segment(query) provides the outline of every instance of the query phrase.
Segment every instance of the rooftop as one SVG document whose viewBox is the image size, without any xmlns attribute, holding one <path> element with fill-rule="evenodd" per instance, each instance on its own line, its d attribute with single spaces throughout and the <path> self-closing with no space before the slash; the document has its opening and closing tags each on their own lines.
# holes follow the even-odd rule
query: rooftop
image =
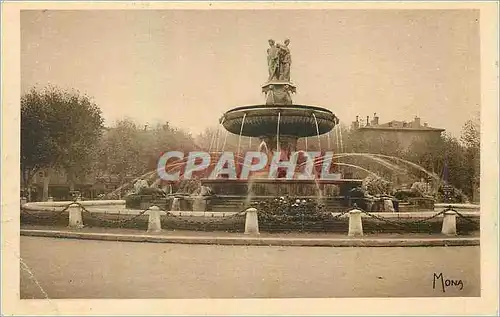
<svg viewBox="0 0 500 317">
<path fill-rule="evenodd" d="M 421 118 L 416 116 L 412 121 L 401 121 L 393 120 L 387 123 L 379 124 L 379 118 L 375 112 L 371 121 L 369 116 L 366 117 L 366 121 L 364 120 L 360 120 L 358 115 L 356 116 L 356 120 L 352 122 L 352 128 L 356 129 L 365 130 L 388 130 L 421 131 L 437 131 L 442 132 L 446 129 L 439 128 L 429 127 L 427 122 L 421 123 Z"/>
</svg>

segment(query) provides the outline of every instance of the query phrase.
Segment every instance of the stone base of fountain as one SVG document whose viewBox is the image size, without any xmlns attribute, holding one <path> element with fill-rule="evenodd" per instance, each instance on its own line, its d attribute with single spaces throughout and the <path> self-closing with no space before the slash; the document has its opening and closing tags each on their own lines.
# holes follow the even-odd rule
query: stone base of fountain
<svg viewBox="0 0 500 317">
<path fill-rule="evenodd" d="M 305 197 L 315 197 L 324 196 L 329 187 L 333 186 L 337 186 L 339 191 L 337 196 L 348 196 L 349 191 L 354 188 L 361 186 L 362 180 L 358 179 L 317 180 L 303 179 L 281 179 L 253 178 L 255 179 L 240 181 L 242 180 L 216 179 L 212 180 L 208 179 L 201 180 L 202 185 L 210 187 L 217 196 L 223 195 L 228 196 L 239 196 L 246 198 L 249 194 L 253 196 L 278 197 L 282 196 Z"/>
<path fill-rule="evenodd" d="M 296 92 L 296 86 L 290 82 L 273 81 L 269 82 L 262 86 L 262 91 L 266 96 L 266 105 L 292 105 L 292 101 L 291 94 Z"/>
<path fill-rule="evenodd" d="M 352 179 L 324 180 L 294 179 L 280 179 L 254 178 L 248 181 L 222 179 L 210 180 L 206 179 L 201 181 L 203 185 L 211 188 L 214 194 L 207 202 L 207 211 L 222 212 L 238 212 L 249 206 L 251 202 L 271 200 L 280 197 L 291 197 L 305 199 L 321 200 L 325 205 L 328 211 L 342 211 L 350 207 L 353 203 L 349 194 L 350 190 L 361 185 L 362 180 Z M 356 202 L 360 203 L 359 198 Z"/>
</svg>

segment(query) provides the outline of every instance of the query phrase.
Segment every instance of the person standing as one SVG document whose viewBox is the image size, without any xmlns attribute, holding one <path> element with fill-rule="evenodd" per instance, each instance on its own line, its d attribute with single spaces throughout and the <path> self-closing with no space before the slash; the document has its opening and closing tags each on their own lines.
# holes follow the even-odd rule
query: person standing
<svg viewBox="0 0 500 317">
<path fill-rule="evenodd" d="M 284 45 L 279 45 L 279 64 L 280 62 L 279 70 L 280 68 L 279 80 L 285 81 L 289 82 L 290 80 L 291 57 L 290 48 L 289 50 L 288 46 L 291 40 L 287 39 L 284 41 Z"/>
<path fill-rule="evenodd" d="M 274 40 L 271 39 L 268 41 L 270 46 L 267 50 L 267 56 L 269 75 L 268 81 L 278 80 L 279 78 L 279 50 L 277 46 L 276 45 Z"/>
</svg>

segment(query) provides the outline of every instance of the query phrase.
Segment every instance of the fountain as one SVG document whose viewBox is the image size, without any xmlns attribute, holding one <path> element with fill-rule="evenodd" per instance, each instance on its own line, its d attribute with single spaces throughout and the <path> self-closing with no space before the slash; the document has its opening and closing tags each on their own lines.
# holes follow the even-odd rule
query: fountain
<svg viewBox="0 0 500 317">
<path fill-rule="evenodd" d="M 267 165 L 258 172 L 251 172 L 250 178 L 222 176 L 214 179 L 205 174 L 197 182 L 209 191 L 188 190 L 177 183 L 168 183 L 170 189 L 160 201 L 149 197 L 137 197 L 137 206 L 127 203 L 128 208 L 142 208 L 146 206 L 145 200 L 167 209 L 175 210 L 214 211 L 237 211 L 255 201 L 260 201 L 277 197 L 288 196 L 318 200 L 325 204 L 330 211 L 344 210 L 355 202 L 360 207 L 371 208 L 371 201 L 379 199 L 355 191 L 364 184 L 362 179 L 355 179 L 351 176 L 346 177 L 337 169 L 352 168 L 362 171 L 379 179 L 384 179 L 362 167 L 337 160 L 346 157 L 362 157 L 367 158 L 397 173 L 407 173 L 405 166 L 423 171 L 434 178 L 438 176 L 409 161 L 378 154 L 362 153 L 345 153 L 342 135 L 337 116 L 327 109 L 317 106 L 294 104 L 291 95 L 297 92 L 297 87 L 290 79 L 290 51 L 288 47 L 289 41 L 280 45 L 271 40 L 268 52 L 268 81 L 261 87 L 266 99 L 263 104 L 236 107 L 224 113 L 219 120 L 219 126 L 210 141 L 209 150 L 211 160 L 209 166 L 214 167 L 218 156 L 223 155 L 228 133 L 238 136 L 237 151 L 233 154 L 237 175 L 241 176 L 243 167 L 248 168 L 253 163 L 246 161 L 245 153 L 240 153 L 243 143 L 248 137 L 250 145 L 253 137 L 260 140 L 256 145 L 256 152 L 264 153 L 267 158 Z M 291 179 L 282 168 L 277 170 L 277 175 L 270 174 L 270 159 L 278 155 L 281 161 L 291 161 L 292 153 L 303 156 L 306 161 L 314 161 L 311 177 L 304 177 L 304 174 L 295 173 Z M 328 151 L 332 142 L 338 153 L 332 156 L 328 172 L 334 171 L 327 179 L 318 177 L 318 167 L 322 170 L 326 155 L 321 150 L 321 140 L 320 135 L 327 135 Z M 308 150 L 308 141 L 318 139 L 319 156 L 310 157 Z M 170 165 L 170 169 L 186 174 L 182 169 L 186 164 L 187 156 Z M 299 138 L 304 138 L 305 148 L 297 149 Z M 307 164 L 298 162 L 297 167 L 307 169 Z M 161 179 L 157 179 L 153 184 L 162 184 Z M 134 197 L 130 195 L 126 200 L 132 202 Z M 151 177 L 151 172 L 142 176 Z M 176 191 L 172 192 L 172 186 L 177 187 Z"/>
<path fill-rule="evenodd" d="M 314 229 L 332 231 L 345 230 L 344 227 L 334 227 L 334 223 L 347 224 L 347 218 L 332 218 L 332 212 L 346 212 L 355 203 L 357 207 L 370 212 L 405 211 L 402 200 L 407 199 L 405 220 L 421 223 L 411 219 L 433 219 L 434 226 L 441 230 L 440 220 L 420 212 L 435 210 L 433 197 L 416 196 L 425 184 L 414 183 L 415 187 L 403 194 L 409 197 L 395 198 L 388 195 L 390 182 L 369 170 L 355 164 L 338 161 L 342 158 L 355 157 L 367 158 L 398 174 L 406 173 L 408 168 L 417 169 L 438 182 L 440 177 L 416 164 L 397 157 L 367 153 L 346 153 L 338 118 L 330 110 L 316 106 L 294 104 L 291 97 L 298 89 L 290 80 L 290 52 L 288 48 L 289 40 L 283 46 L 270 41 L 268 52 L 269 79 L 261 88 L 266 97 L 264 104 L 237 107 L 224 113 L 219 121 L 220 125 L 212 137 L 208 146 L 210 160 L 206 167 L 226 168 L 217 161 L 217 156 L 223 157 L 228 133 L 238 135 L 237 153 L 231 153 L 232 163 L 236 177 L 215 172 L 218 177 L 201 177 L 167 180 L 160 175 L 160 169 L 151 171 L 121 186 L 108 195 L 116 200 L 87 201 L 77 201 L 87 212 L 85 222 L 108 225 L 110 220 L 118 221 L 120 226 L 125 223 L 121 219 L 123 215 L 129 215 L 130 220 L 139 219 L 148 225 L 148 219 L 145 213 L 152 205 L 171 212 L 162 219 L 174 228 L 185 228 L 192 230 L 198 228 L 220 228 L 215 230 L 238 230 L 238 226 L 243 224 L 239 212 L 255 203 L 261 207 L 259 217 L 268 230 L 273 230 L 274 224 L 284 224 L 283 229 L 303 230 L 306 223 Z M 62 215 L 72 202 L 44 202 L 40 203 L 24 203 L 22 218 L 29 223 L 30 212 Z M 251 145 L 252 138 L 261 139 L 256 145 L 256 152 L 267 158 L 267 165 L 257 171 L 249 168 L 254 163 L 239 152 L 246 137 Z M 177 157 L 176 162 L 162 166 L 171 172 L 191 176 L 195 170 L 194 161 L 186 157 Z M 289 161 L 298 160 L 300 155 L 305 160 L 296 164 L 300 173 L 290 173 L 270 164 L 272 160 Z M 358 169 L 370 176 L 364 179 L 345 178 L 336 168 Z M 337 154 L 321 152 L 321 136 L 326 134 L 328 149 L 334 144 Z M 310 144 L 318 140 L 319 153 L 308 152 L 308 138 Z M 364 223 L 378 231 L 381 225 L 366 217 Z M 453 206 L 457 208 L 478 210 L 480 206 L 472 205 Z M 297 140 L 304 137 L 305 149 L 297 149 Z M 471 216 L 479 218 L 479 211 L 470 211 Z M 124 191 L 128 191 L 123 200 L 117 200 Z M 219 217 L 222 221 L 217 226 L 214 217 Z M 395 229 L 388 225 L 388 230 L 401 230 L 399 226 Z M 318 177 L 326 171 L 328 178 Z M 286 217 L 275 213 L 286 211 Z M 41 218 L 35 218 L 34 223 L 39 223 Z M 439 204 L 440 209 L 449 205 Z M 94 219 L 100 215 L 103 221 Z M 199 217 L 196 222 L 190 217 Z M 426 204 L 409 203 L 413 201 Z M 191 220 L 181 219 L 188 216 Z M 207 223 L 215 226 L 206 227 Z"/>
<path fill-rule="evenodd" d="M 296 152 L 298 138 L 316 137 L 319 143 L 321 134 L 329 133 L 340 121 L 330 110 L 316 106 L 293 104 L 292 95 L 298 89 L 290 80 L 290 70 L 291 58 L 288 46 L 290 41 L 286 40 L 284 44 L 277 44 L 270 39 L 268 51 L 268 67 L 269 75 L 268 80 L 262 87 L 262 91 L 265 95 L 265 103 L 234 108 L 223 114 L 219 121 L 226 131 L 238 135 L 238 156 L 242 137 L 259 138 L 261 142 L 258 147 L 258 151 L 264 151 L 269 158 L 278 153 L 283 154 L 283 160 L 289 160 L 292 152 Z M 223 178 L 219 179 L 201 179 L 202 185 L 211 188 L 215 194 L 208 207 L 214 210 L 229 207 L 228 202 L 243 201 L 249 202 L 248 196 L 252 195 L 252 199 L 264 199 L 279 196 L 321 197 L 325 189 L 332 185 L 340 187 L 338 196 L 325 198 L 331 202 L 343 202 L 351 189 L 361 185 L 362 180 L 354 179 L 344 179 L 339 172 L 334 179 L 322 180 L 314 179 L 286 178 L 281 172 L 274 178 L 268 176 L 269 165 L 267 170 L 254 174 L 249 181 Z M 322 162 L 321 159 L 316 162 L 315 167 Z"/>
</svg>

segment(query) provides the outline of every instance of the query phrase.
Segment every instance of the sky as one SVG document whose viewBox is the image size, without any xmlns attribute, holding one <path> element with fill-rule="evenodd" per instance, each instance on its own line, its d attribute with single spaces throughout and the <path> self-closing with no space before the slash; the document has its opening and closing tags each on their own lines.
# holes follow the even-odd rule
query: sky
<svg viewBox="0 0 500 317">
<path fill-rule="evenodd" d="M 88 94 L 101 109 L 107 126 L 123 118 L 130 118 L 142 125 L 169 121 L 172 125 L 186 129 L 195 134 L 215 125 L 224 112 L 239 106 L 265 103 L 261 88 L 267 79 L 266 51 L 270 37 L 280 43 L 289 38 L 292 57 L 291 79 L 297 86 L 297 93 L 293 97 L 294 103 L 321 106 L 332 111 L 348 126 L 358 114 L 362 119 L 377 113 L 381 124 L 393 120 L 411 121 L 416 115 L 433 127 L 443 128 L 458 137 L 465 120 L 479 117 L 480 93 L 479 11 L 470 10 L 130 10 L 46 11 L 22 11 L 21 16 L 21 88 L 24 93 L 33 87 L 43 88 L 49 84 Z"/>
</svg>

